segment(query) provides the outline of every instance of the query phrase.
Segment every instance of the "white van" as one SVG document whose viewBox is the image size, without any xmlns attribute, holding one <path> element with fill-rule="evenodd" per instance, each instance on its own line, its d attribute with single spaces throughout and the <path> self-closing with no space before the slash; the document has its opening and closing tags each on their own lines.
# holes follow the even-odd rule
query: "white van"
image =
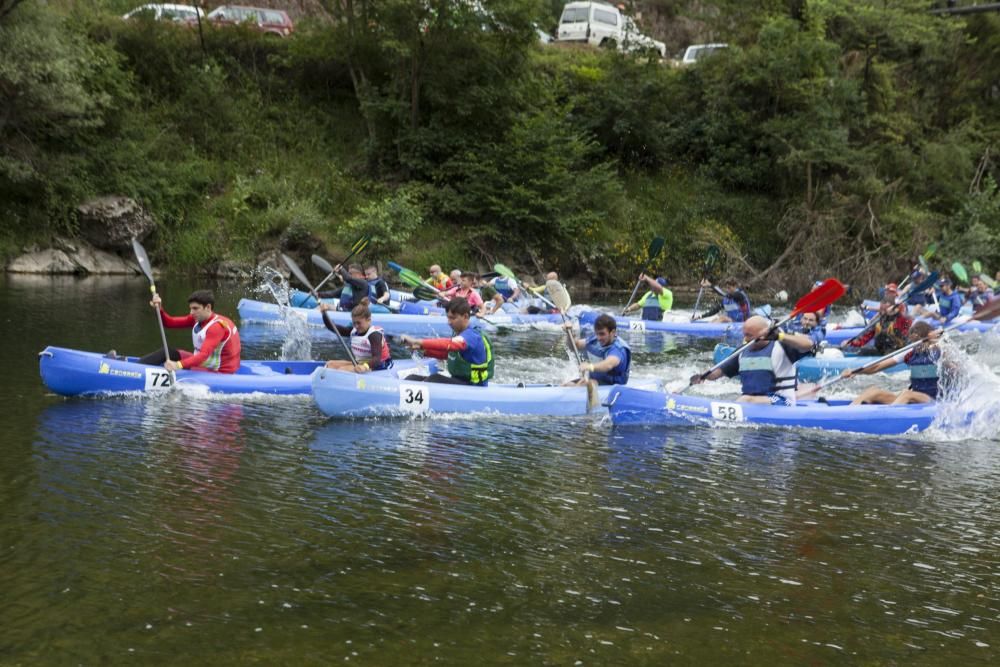
<svg viewBox="0 0 1000 667">
<path fill-rule="evenodd" d="M 166 20 L 178 22 L 196 21 L 199 14 L 204 20 L 205 12 L 201 9 L 194 6 L 179 4 L 148 4 L 135 8 L 121 17 L 125 19 L 140 18 L 147 18 L 157 20 Z"/>
<path fill-rule="evenodd" d="M 569 2 L 564 7 L 560 20 L 556 40 L 564 42 L 584 42 L 597 46 L 606 46 L 613 42 L 621 50 L 629 52 L 644 49 L 654 49 L 662 59 L 666 52 L 665 44 L 640 33 L 632 18 L 624 15 L 613 5 L 603 2 Z"/>
</svg>

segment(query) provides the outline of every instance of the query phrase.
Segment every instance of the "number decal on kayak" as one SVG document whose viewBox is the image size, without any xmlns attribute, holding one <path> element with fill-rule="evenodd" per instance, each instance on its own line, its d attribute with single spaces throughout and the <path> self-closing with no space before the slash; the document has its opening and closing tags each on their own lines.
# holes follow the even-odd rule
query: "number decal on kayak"
<svg viewBox="0 0 1000 667">
<path fill-rule="evenodd" d="M 147 368 L 145 371 L 145 382 L 144 389 L 148 391 L 152 390 L 167 389 L 171 386 L 170 376 L 169 372 L 161 368 Z"/>
<path fill-rule="evenodd" d="M 430 388 L 428 384 L 420 383 L 405 384 L 401 383 L 399 387 L 399 406 L 401 411 L 409 413 L 420 414 L 428 412 L 430 408 Z"/>
<path fill-rule="evenodd" d="M 734 403 L 711 402 L 711 410 L 713 418 L 720 421 L 735 422 L 740 422 L 744 421 L 742 406 Z"/>
<path fill-rule="evenodd" d="M 638 331 L 642 332 L 646 331 L 646 326 L 645 321 L 639 320 L 630 320 L 629 325 L 629 329 L 632 331 Z"/>
</svg>

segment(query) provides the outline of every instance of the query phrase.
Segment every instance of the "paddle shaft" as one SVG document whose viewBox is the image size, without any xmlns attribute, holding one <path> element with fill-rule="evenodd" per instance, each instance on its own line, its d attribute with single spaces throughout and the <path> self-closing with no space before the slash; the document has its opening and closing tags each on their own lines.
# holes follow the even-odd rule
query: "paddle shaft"
<svg viewBox="0 0 1000 667">
<path fill-rule="evenodd" d="M 281 256 L 288 267 L 296 277 L 309 291 L 318 304 L 323 304 L 316 290 L 307 279 L 296 262 L 286 255 Z M 325 310 L 321 310 L 321 315 L 323 319 L 325 326 L 334 333 L 344 348 L 355 369 L 359 367 L 357 360 L 350 346 L 344 339 L 335 325 L 329 319 Z"/>
<path fill-rule="evenodd" d="M 131 242 L 133 247 L 133 250 L 140 268 L 149 281 L 152 297 L 157 297 L 157 293 L 151 264 L 144 248 L 137 239 L 132 238 Z M 156 304 L 155 314 L 161 337 L 161 342 L 163 347 L 165 360 L 170 360 L 170 355 L 161 314 L 161 308 L 159 303 Z M 168 370 L 172 388 L 176 383 L 176 378 L 173 370 Z"/>
<path fill-rule="evenodd" d="M 640 273 L 640 277 L 637 282 L 623 310 L 623 314 L 628 309 L 636 295 L 643 281 L 641 275 L 646 274 L 653 262 L 661 252 L 663 245 L 663 239 L 658 237 L 653 240 L 648 250 L 647 260 L 644 264 Z"/>
<path fill-rule="evenodd" d="M 368 244 L 365 236 L 362 239 L 355 243 L 350 254 L 343 260 L 339 263 L 342 267 L 345 264 L 357 254 L 365 249 Z M 319 267 L 324 268 L 328 271 L 328 275 L 325 277 L 316 285 L 315 290 L 317 292 L 331 279 L 336 275 L 336 271 L 324 260 L 328 267 Z M 316 263 L 315 256 L 314 257 L 313 262 Z"/>
</svg>

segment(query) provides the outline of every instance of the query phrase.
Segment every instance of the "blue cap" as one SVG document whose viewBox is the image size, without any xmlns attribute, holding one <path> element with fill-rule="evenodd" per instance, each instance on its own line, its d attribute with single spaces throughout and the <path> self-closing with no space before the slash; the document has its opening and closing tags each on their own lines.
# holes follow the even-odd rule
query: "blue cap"
<svg viewBox="0 0 1000 667">
<path fill-rule="evenodd" d="M 656 279 L 657 283 L 662 286 L 666 286 L 668 284 L 668 280 L 666 278 L 660 277 Z"/>
<path fill-rule="evenodd" d="M 948 284 L 948 285 L 952 285 L 952 283 L 951 279 L 947 277 L 944 277 L 939 280 L 939 284 L 943 285 Z"/>
</svg>

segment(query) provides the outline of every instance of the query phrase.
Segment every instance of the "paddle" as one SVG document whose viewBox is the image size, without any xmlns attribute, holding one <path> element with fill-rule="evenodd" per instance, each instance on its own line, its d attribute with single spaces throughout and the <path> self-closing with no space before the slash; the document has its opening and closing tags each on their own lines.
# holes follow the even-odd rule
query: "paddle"
<svg viewBox="0 0 1000 667">
<path fill-rule="evenodd" d="M 149 281 L 150 285 L 150 290 L 153 296 L 157 295 L 154 278 L 150 261 L 144 248 L 134 236 L 131 241 L 134 253 L 141 269 Z M 161 336 L 165 359 L 170 360 L 169 350 L 165 334 L 163 322 L 161 318 L 159 305 L 157 305 L 155 314 Z M 176 383 L 176 379 L 174 371 L 170 369 L 169 373 L 170 381 L 172 388 Z"/>
<path fill-rule="evenodd" d="M 898 306 L 905 303 L 910 294 L 922 291 L 934 285 L 938 278 L 937 272 L 933 272 L 920 283 L 916 285 L 912 285 L 899 293 L 894 301 L 894 305 Z M 882 317 L 875 315 L 858 334 L 837 346 L 842 349 L 846 348 L 853 341 L 861 337 L 871 329 L 877 325 Z"/>
<path fill-rule="evenodd" d="M 543 294 L 539 293 L 535 295 L 545 303 L 559 312 L 564 325 L 569 322 L 566 313 L 571 306 L 571 301 L 568 293 L 562 285 L 556 279 L 546 282 L 553 300 L 547 299 Z M 588 372 L 583 372 L 580 377 L 585 383 L 587 387 L 587 408 L 588 412 L 599 405 L 599 397 L 597 393 L 597 381 L 590 380 Z M 495 271 L 502 276 L 514 281 L 523 291 L 527 291 L 526 286 L 519 280 L 511 269 L 500 263 L 494 265 Z M 578 369 L 583 363 L 573 335 L 571 329 L 563 327 L 567 337 L 567 344 L 574 356 Z"/>
<path fill-rule="evenodd" d="M 404 283 L 410 285 L 413 289 L 414 296 L 421 300 L 440 300 L 446 303 L 450 302 L 449 298 L 443 296 L 440 290 L 435 287 L 424 282 L 420 275 L 413 271 L 394 262 L 389 261 L 388 266 L 396 272 Z M 478 319 L 495 326 L 495 323 L 485 317 L 476 315 Z"/>
<path fill-rule="evenodd" d="M 986 273 L 981 273 L 979 276 L 982 281 L 991 289 L 995 289 L 997 287 L 998 283 Z"/>
<path fill-rule="evenodd" d="M 846 287 L 836 279 L 830 278 L 799 299 L 790 314 L 781 321 L 773 324 L 768 328 L 767 335 L 803 313 L 821 311 L 841 297 L 846 291 Z M 699 376 L 702 380 L 706 379 L 712 372 L 724 365 L 762 337 L 747 342 L 735 350 L 727 357 Z"/>
<path fill-rule="evenodd" d="M 281 257 L 291 272 L 309 291 L 317 303 L 322 303 L 315 289 L 308 280 L 298 265 L 293 259 L 283 253 Z M 325 326 L 334 333 L 344 348 L 355 369 L 355 371 L 358 367 L 358 363 L 350 347 L 341 335 L 339 331 L 334 324 L 330 321 L 326 311 L 321 309 L 321 315 L 323 319 Z"/>
<path fill-rule="evenodd" d="M 918 258 L 918 264 L 914 265 L 913 269 L 922 268 L 925 273 L 930 273 L 927 262 L 927 260 L 935 254 L 937 247 L 937 243 L 931 243 Z M 910 281 L 912 277 L 912 270 L 897 286 L 901 291 L 909 280 Z"/>
<path fill-rule="evenodd" d="M 960 327 L 968 322 L 992 319 L 1000 315 L 1000 298 L 994 298 L 985 304 L 980 310 L 967 320 L 949 325 L 940 332 L 942 336 Z M 858 375 L 897 355 L 908 351 L 926 341 L 929 337 L 924 337 L 919 340 L 910 343 L 888 354 L 876 359 L 853 371 L 851 375 Z M 842 374 L 821 383 L 803 393 L 803 396 L 813 395 L 845 378 Z"/>
<path fill-rule="evenodd" d="M 315 289 L 318 292 L 336 273 L 333 266 L 326 260 L 315 254 L 311 256 L 313 264 L 327 273 L 326 277 L 317 284 Z M 364 235 L 352 245 L 351 251 L 345 259 L 340 262 L 341 267 L 357 254 L 364 251 L 369 244 L 371 239 L 369 235 Z"/>
<path fill-rule="evenodd" d="M 972 261 L 972 266 L 974 273 L 978 274 L 983 272 L 983 269 L 981 263 L 977 260 Z"/>
<path fill-rule="evenodd" d="M 647 273 L 653 262 L 659 255 L 666 241 L 661 237 L 654 237 L 648 248 L 647 255 L 647 259 L 639 275 Z M 637 282 L 624 309 L 626 309 L 630 306 L 642 282 L 641 277 Z"/>
<path fill-rule="evenodd" d="M 720 252 L 719 247 L 711 244 L 708 248 L 702 274 L 702 280 L 708 280 L 712 270 L 718 259 Z M 697 313 L 704 289 L 703 284 L 700 287 L 692 313 L 691 320 L 693 323 L 697 318 Z"/>
<path fill-rule="evenodd" d="M 958 262 L 953 262 L 951 266 L 952 271 L 958 281 L 964 284 L 969 285 L 969 280 L 968 275 L 966 270 L 962 264 Z"/>
</svg>

